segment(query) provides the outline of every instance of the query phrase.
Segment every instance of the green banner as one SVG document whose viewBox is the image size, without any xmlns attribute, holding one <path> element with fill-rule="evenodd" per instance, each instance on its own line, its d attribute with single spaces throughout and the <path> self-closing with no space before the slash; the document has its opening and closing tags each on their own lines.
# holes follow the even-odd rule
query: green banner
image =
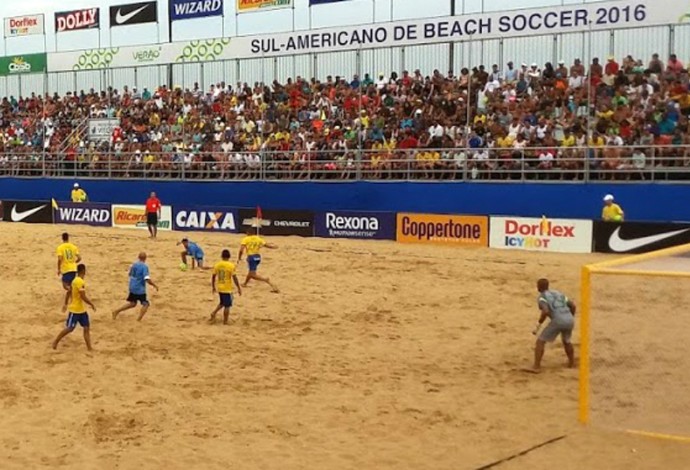
<svg viewBox="0 0 690 470">
<path fill-rule="evenodd" d="M 0 57 L 0 76 L 7 76 L 34 73 L 45 73 L 47 66 L 47 54 L 43 53 L 37 54 L 26 54 L 10 56 Z"/>
</svg>

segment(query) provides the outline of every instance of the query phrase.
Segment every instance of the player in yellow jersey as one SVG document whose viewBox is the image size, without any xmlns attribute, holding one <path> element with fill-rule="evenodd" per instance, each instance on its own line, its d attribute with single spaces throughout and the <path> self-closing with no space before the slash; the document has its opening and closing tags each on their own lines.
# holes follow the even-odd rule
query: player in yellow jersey
<svg viewBox="0 0 690 470">
<path fill-rule="evenodd" d="M 69 291 L 72 282 L 75 278 L 77 274 L 77 264 L 81 262 L 81 257 L 78 248 L 69 241 L 69 234 L 65 232 L 62 235 L 62 239 L 63 243 L 59 245 L 56 251 L 58 260 L 57 263 L 57 270 L 58 276 L 62 276 L 63 288 L 67 291 Z"/>
<path fill-rule="evenodd" d="M 263 247 L 270 249 L 277 249 L 276 245 L 267 242 L 255 233 L 256 228 L 248 227 L 246 236 L 242 239 L 237 263 L 240 263 L 244 254 L 246 253 L 249 272 L 242 287 L 246 287 L 251 279 L 267 283 L 271 287 L 273 292 L 279 292 L 278 288 L 267 278 L 262 277 L 257 274 L 258 267 L 261 262 L 261 257 L 260 252 Z"/>
<path fill-rule="evenodd" d="M 84 339 L 88 350 L 91 351 L 90 325 L 89 316 L 86 310 L 86 305 L 90 306 L 95 313 L 96 307 L 88 297 L 86 293 L 86 286 L 85 282 L 86 268 L 84 264 L 77 265 L 77 275 L 66 294 L 64 304 L 62 308 L 63 312 L 68 312 L 65 328 L 61 331 L 52 344 L 52 348 L 56 350 L 60 341 L 74 330 L 78 324 L 82 326 L 84 333 Z"/>
<path fill-rule="evenodd" d="M 624 218 L 624 213 L 622 209 L 619 205 L 615 203 L 613 195 L 609 194 L 604 197 L 604 206 L 602 210 L 602 220 L 609 222 L 623 222 Z"/>
<path fill-rule="evenodd" d="M 231 253 L 226 249 L 222 251 L 222 260 L 215 264 L 212 276 L 212 289 L 213 293 L 219 292 L 219 306 L 212 312 L 209 322 L 214 323 L 218 312 L 223 308 L 223 324 L 227 326 L 230 313 L 230 309 L 233 304 L 233 283 L 237 287 L 238 295 L 242 296 L 242 289 L 239 283 L 236 273 L 236 265 L 230 261 Z"/>
</svg>

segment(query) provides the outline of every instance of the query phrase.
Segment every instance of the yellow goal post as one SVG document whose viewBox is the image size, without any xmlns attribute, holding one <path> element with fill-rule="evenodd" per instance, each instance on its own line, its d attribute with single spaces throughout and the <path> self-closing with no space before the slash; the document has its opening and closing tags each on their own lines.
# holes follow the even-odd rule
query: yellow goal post
<svg viewBox="0 0 690 470">
<path fill-rule="evenodd" d="M 579 405 L 578 419 L 581 423 L 607 426 L 631 433 L 652 437 L 690 442 L 690 387 L 690 351 L 685 355 L 686 338 L 690 320 L 690 289 L 685 289 L 675 281 L 690 278 L 690 243 L 643 254 L 627 256 L 583 266 L 581 270 L 580 323 Z"/>
</svg>

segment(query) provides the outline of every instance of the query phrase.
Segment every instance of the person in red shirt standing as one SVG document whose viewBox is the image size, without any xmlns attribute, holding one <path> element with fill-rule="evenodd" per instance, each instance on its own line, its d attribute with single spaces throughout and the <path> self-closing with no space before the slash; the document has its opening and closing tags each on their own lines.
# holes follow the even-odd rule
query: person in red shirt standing
<svg viewBox="0 0 690 470">
<path fill-rule="evenodd" d="M 150 238 L 155 239 L 157 236 L 157 227 L 158 221 L 161 216 L 161 202 L 156 196 L 156 192 L 151 192 L 150 196 L 146 202 L 147 224 L 150 235 Z"/>
</svg>

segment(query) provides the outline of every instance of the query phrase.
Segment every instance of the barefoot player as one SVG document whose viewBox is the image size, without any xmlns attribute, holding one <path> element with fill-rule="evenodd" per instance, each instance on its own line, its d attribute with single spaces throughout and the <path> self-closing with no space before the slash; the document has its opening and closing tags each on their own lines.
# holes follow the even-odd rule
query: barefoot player
<svg viewBox="0 0 690 470">
<path fill-rule="evenodd" d="M 64 304 L 62 308 L 63 312 L 69 311 L 65 327 L 52 343 L 52 348 L 57 349 L 58 344 L 64 337 L 73 332 L 77 325 L 81 325 L 83 329 L 84 339 L 88 350 L 91 351 L 90 326 L 89 316 L 86 310 L 86 305 L 90 306 L 95 313 L 96 307 L 88 297 L 86 293 L 86 286 L 85 282 L 86 268 L 84 264 L 77 265 L 77 274 L 65 296 Z"/>
<path fill-rule="evenodd" d="M 78 248 L 69 241 L 69 234 L 65 232 L 62 235 L 62 244 L 59 245 L 56 252 L 57 254 L 57 268 L 58 276 L 62 276 L 62 281 L 63 287 L 66 291 L 70 291 L 71 285 L 77 274 L 77 264 L 81 262 L 81 257 Z"/>
<path fill-rule="evenodd" d="M 212 277 L 212 289 L 213 293 L 218 292 L 220 301 L 218 306 L 212 313 L 210 319 L 210 323 L 215 323 L 216 315 L 223 308 L 223 324 L 227 325 L 229 320 L 230 310 L 233 304 L 233 283 L 237 287 L 238 295 L 242 296 L 242 289 L 239 283 L 236 273 L 236 265 L 230 262 L 231 253 L 226 249 L 222 251 L 222 260 L 215 264 Z"/>
<path fill-rule="evenodd" d="M 532 372 L 538 373 L 541 369 L 541 362 L 544 354 L 545 344 L 553 341 L 560 335 L 568 361 L 568 367 L 575 367 L 574 350 L 571 341 L 572 331 L 574 327 L 574 317 L 576 310 L 575 304 L 559 291 L 549 289 L 549 280 L 540 278 L 537 283 L 537 288 L 539 293 L 538 306 L 541 313 L 539 320 L 533 332 L 535 336 L 547 317 L 551 320 L 539 335 L 536 342 L 534 362 Z"/>
<path fill-rule="evenodd" d="M 149 269 L 146 263 L 147 255 L 143 252 L 139 254 L 138 259 L 130 268 L 129 275 L 129 295 L 127 299 L 127 304 L 111 313 L 114 320 L 122 312 L 136 307 L 137 303 L 140 303 L 142 307 L 137 320 L 141 321 L 149 308 L 150 304 L 147 298 L 147 284 L 153 286 L 158 292 L 158 287 L 150 278 Z"/>
<path fill-rule="evenodd" d="M 195 266 L 195 262 L 200 269 L 210 269 L 204 266 L 204 252 L 198 244 L 191 241 L 187 238 L 183 238 L 177 245 L 183 244 L 185 250 L 181 252 L 181 258 L 182 262 L 186 267 L 187 263 L 187 257 L 188 255 L 191 259 L 192 270 Z"/>
<path fill-rule="evenodd" d="M 246 287 L 251 279 L 267 283 L 271 287 L 273 292 L 278 292 L 278 288 L 267 278 L 262 277 L 257 274 L 258 267 L 261 262 L 261 257 L 260 252 L 263 247 L 270 249 L 277 249 L 276 245 L 267 242 L 255 233 L 256 228 L 247 227 L 247 235 L 242 240 L 237 262 L 240 263 L 244 254 L 247 253 L 248 273 L 243 286 Z"/>
</svg>

